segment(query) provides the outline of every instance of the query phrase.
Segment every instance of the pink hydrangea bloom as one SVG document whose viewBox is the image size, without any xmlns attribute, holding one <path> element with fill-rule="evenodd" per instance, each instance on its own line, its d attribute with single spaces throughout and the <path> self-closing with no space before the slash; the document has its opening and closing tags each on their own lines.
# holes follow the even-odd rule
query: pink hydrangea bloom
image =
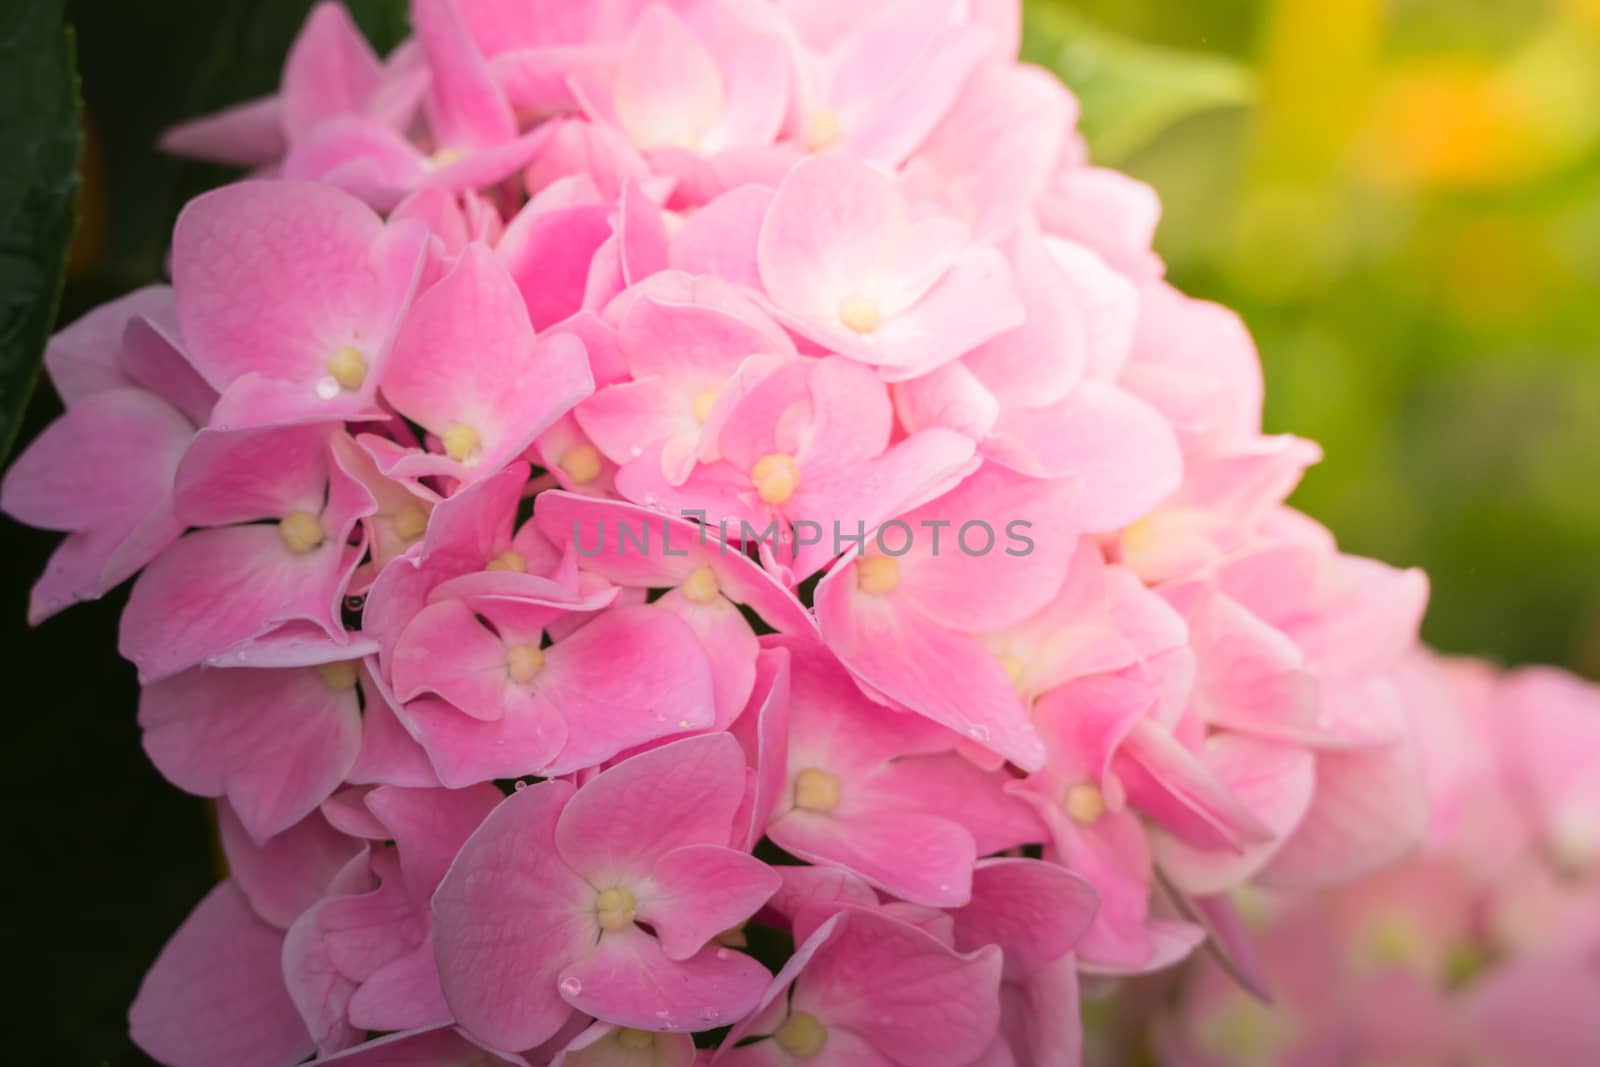
<svg viewBox="0 0 1600 1067">
<path fill-rule="evenodd" d="M 1265 1066 L 1331 1061 L 1328 1056 L 1446 1065 L 1467 1060 L 1501 1067 L 1537 1064 L 1576 1067 L 1600 1057 L 1600 1030 L 1593 1011 L 1600 989 L 1600 853 L 1592 847 L 1595 809 L 1588 801 L 1600 779 L 1592 761 L 1582 758 L 1600 725 L 1600 688 L 1549 668 L 1526 668 L 1501 676 L 1477 663 L 1436 661 L 1419 656 L 1408 666 L 1402 683 L 1423 744 L 1434 816 L 1424 848 L 1398 866 L 1325 895 L 1279 893 L 1251 903 L 1265 977 L 1274 992 L 1275 1011 L 1252 1001 L 1212 965 L 1199 963 L 1163 1032 L 1171 1062 L 1200 1066 L 1247 1061 Z"/>
<path fill-rule="evenodd" d="M 319 3 L 290 52 L 277 94 L 172 130 L 167 148 L 253 170 L 185 207 L 172 236 L 172 286 L 137 291 L 61 330 L 45 360 L 67 412 L 27 447 L 0 484 L 0 509 L 66 536 L 32 594 L 33 621 L 133 579 L 119 642 L 145 686 L 137 716 L 152 763 L 180 789 L 215 800 L 228 873 L 155 961 L 129 1016 L 139 1046 L 177 1067 L 496 1064 L 619 1067 L 806 1063 L 964 1067 L 1078 1063 L 1096 1044 L 1079 1023 L 1079 997 L 1176 965 L 1206 941 L 1219 961 L 1169 1022 L 1173 1050 L 1204 1049 L 1237 997 L 1283 988 L 1297 1050 L 1344 1040 L 1342 1009 L 1367 997 L 1415 1007 L 1415 1027 L 1390 1015 L 1383 1050 L 1420 1048 L 1440 1021 L 1514 1060 L 1512 1017 L 1538 1003 L 1562 1011 L 1591 987 L 1576 947 L 1600 926 L 1588 878 L 1596 852 L 1592 692 L 1561 675 L 1461 673 L 1446 700 L 1416 648 L 1426 579 L 1340 552 L 1330 534 L 1284 504 L 1318 448 L 1262 431 L 1260 362 L 1238 318 L 1172 288 L 1150 243 L 1160 209 L 1148 187 L 1089 163 L 1068 89 L 1017 59 L 1021 20 L 1016 1 L 413 0 L 414 37 L 380 60 L 338 3 Z M 1333 887 L 1402 859 L 1427 840 L 1421 887 L 1445 864 L 1468 867 L 1496 946 L 1516 960 L 1460 998 L 1412 974 L 1320 1004 L 1298 999 L 1307 967 L 1339 977 L 1383 880 L 1286 950 L 1272 931 L 1254 945 L 1250 894 Z M 1413 941 L 1460 936 L 1453 895 Z"/>
</svg>

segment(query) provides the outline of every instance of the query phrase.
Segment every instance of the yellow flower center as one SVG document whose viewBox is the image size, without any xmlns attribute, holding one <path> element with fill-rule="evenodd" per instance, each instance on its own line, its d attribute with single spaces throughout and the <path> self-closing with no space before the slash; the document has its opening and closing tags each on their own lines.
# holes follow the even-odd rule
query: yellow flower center
<svg viewBox="0 0 1600 1067">
<path fill-rule="evenodd" d="M 325 684 L 336 690 L 350 690 L 356 685 L 358 675 L 357 662 L 352 660 L 344 660 L 318 665 L 315 669 Z"/>
<path fill-rule="evenodd" d="M 485 566 L 485 571 L 510 571 L 520 573 L 525 573 L 527 569 L 526 559 L 522 554 L 513 550 L 508 550 L 501 553 L 488 562 Z"/>
<path fill-rule="evenodd" d="M 457 424 L 448 428 L 441 436 L 441 441 L 448 457 L 458 462 L 467 462 L 480 448 L 480 439 L 476 430 L 464 424 Z"/>
<path fill-rule="evenodd" d="M 707 603 L 718 597 L 721 589 L 715 574 L 710 565 L 702 565 L 691 572 L 682 584 L 681 588 L 685 597 L 693 603 Z"/>
<path fill-rule="evenodd" d="M 1021 684 L 1025 670 L 1025 663 L 1018 657 L 1008 653 L 1002 653 L 997 658 L 1014 687 L 1020 689 Z"/>
<path fill-rule="evenodd" d="M 1067 815 L 1080 824 L 1089 825 L 1097 821 L 1106 811 L 1104 795 L 1099 787 L 1093 783 L 1085 782 L 1068 787 L 1063 802 L 1063 808 Z"/>
<path fill-rule="evenodd" d="M 368 371 L 367 361 L 361 351 L 353 346 L 345 346 L 334 352 L 329 358 L 326 365 L 329 374 L 344 390 L 353 391 L 359 389 L 364 384 Z"/>
<path fill-rule="evenodd" d="M 284 543 L 294 553 L 305 553 L 317 548 L 324 542 L 325 534 L 316 515 L 306 511 L 296 511 L 281 519 L 278 525 L 279 534 Z"/>
<path fill-rule="evenodd" d="M 396 536 L 408 542 L 415 541 L 424 534 L 428 521 L 428 512 L 418 504 L 408 504 L 395 513 L 392 518 L 392 523 Z"/>
<path fill-rule="evenodd" d="M 837 113 L 830 109 L 820 109 L 811 116 L 808 122 L 806 132 L 806 146 L 809 152 L 821 152 L 836 145 L 842 138 L 843 130 Z"/>
<path fill-rule="evenodd" d="M 818 1055 L 827 1042 L 828 1029 L 809 1013 L 798 1012 L 790 1015 L 774 1034 L 774 1039 L 781 1048 L 795 1057 L 805 1059 Z"/>
<path fill-rule="evenodd" d="M 598 477 L 602 469 L 602 460 L 597 448 L 588 444 L 579 444 L 565 451 L 558 461 L 561 468 L 576 486 L 588 484 Z"/>
<path fill-rule="evenodd" d="M 880 312 L 877 302 L 871 298 L 857 293 L 844 298 L 839 305 L 839 318 L 846 327 L 858 334 L 867 334 L 876 330 L 880 322 Z"/>
<path fill-rule="evenodd" d="M 621 930 L 632 924 L 635 918 L 636 901 L 631 891 L 625 888 L 615 888 L 606 890 L 598 895 L 596 902 L 596 912 L 598 924 L 603 931 L 614 932 Z"/>
<path fill-rule="evenodd" d="M 875 595 L 887 594 L 897 588 L 900 583 L 899 565 L 897 559 L 887 556 L 867 556 L 859 559 L 856 564 L 856 575 L 858 588 L 863 592 Z"/>
<path fill-rule="evenodd" d="M 752 468 L 752 482 L 761 500 L 770 505 L 781 505 L 791 498 L 798 484 L 799 473 L 792 457 L 786 453 L 772 453 L 761 457 Z"/>
<path fill-rule="evenodd" d="M 840 782 L 837 776 L 829 772 L 814 768 L 807 768 L 797 775 L 794 788 L 794 798 L 796 807 L 806 811 L 829 812 L 836 808 L 840 801 Z"/>
<path fill-rule="evenodd" d="M 631 1051 L 641 1051 L 651 1049 L 655 1046 L 656 1040 L 655 1034 L 647 1031 L 624 1027 L 616 1032 L 617 1044 L 623 1049 Z"/>
<path fill-rule="evenodd" d="M 543 667 L 545 660 L 543 652 L 539 647 L 532 645 L 509 646 L 506 651 L 507 672 L 512 681 L 521 684 L 529 683 Z"/>
</svg>

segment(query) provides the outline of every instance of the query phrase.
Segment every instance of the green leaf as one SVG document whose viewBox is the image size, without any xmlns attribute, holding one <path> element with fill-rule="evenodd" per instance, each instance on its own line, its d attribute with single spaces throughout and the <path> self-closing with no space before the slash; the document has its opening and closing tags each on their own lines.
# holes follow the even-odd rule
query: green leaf
<svg viewBox="0 0 1600 1067">
<path fill-rule="evenodd" d="M 1244 66 L 1227 58 L 1138 42 L 1101 29 L 1063 3 L 1026 4 L 1022 58 L 1056 72 L 1077 95 L 1082 105 L 1081 127 L 1097 162 L 1119 165 L 1179 121 L 1211 110 L 1246 106 L 1254 99 L 1254 75 Z"/>
<path fill-rule="evenodd" d="M 68 246 L 75 227 L 74 204 L 80 143 L 80 103 L 72 33 L 64 22 L 61 0 L 29 0 L 25 3 L 0 5 L 0 462 L 8 453 L 32 388 L 60 298 Z"/>
</svg>

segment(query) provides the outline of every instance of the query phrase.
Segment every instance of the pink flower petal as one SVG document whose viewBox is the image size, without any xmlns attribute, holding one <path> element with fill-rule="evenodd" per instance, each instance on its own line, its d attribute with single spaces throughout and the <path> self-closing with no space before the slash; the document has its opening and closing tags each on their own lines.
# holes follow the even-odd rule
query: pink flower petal
<svg viewBox="0 0 1600 1067">
<path fill-rule="evenodd" d="M 566 866 L 556 853 L 556 821 L 573 792 L 569 784 L 551 781 L 528 787 L 505 800 L 467 841 L 433 898 L 434 939 L 442 989 L 455 1018 L 473 1035 L 498 1048 L 529 1048 L 556 1034 L 571 1012 L 556 988 L 563 967 L 589 950 L 598 934 L 593 907 L 593 889 Z"/>
<path fill-rule="evenodd" d="M 291 1067 L 315 1050 L 313 1043 L 286 991 L 279 963 L 283 934 L 253 914 L 242 892 L 231 882 L 223 882 L 210 892 L 168 942 L 145 977 L 129 1012 L 132 1040 L 151 1056 L 176 1067 L 209 1067 L 220 1062 L 247 1067 Z"/>
</svg>

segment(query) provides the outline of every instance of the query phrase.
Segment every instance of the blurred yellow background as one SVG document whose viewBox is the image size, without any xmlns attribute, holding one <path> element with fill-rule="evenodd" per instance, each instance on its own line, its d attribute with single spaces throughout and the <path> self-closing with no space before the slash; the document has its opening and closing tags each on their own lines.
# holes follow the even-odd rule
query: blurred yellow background
<svg viewBox="0 0 1600 1067">
<path fill-rule="evenodd" d="M 1294 502 L 1330 525 L 1350 550 L 1428 569 L 1435 585 L 1427 636 L 1446 650 L 1560 662 L 1600 678 L 1600 0 L 1072 0 L 1027 0 L 1027 57 L 1056 69 L 1079 91 L 1095 156 L 1153 183 L 1167 207 L 1157 243 L 1180 287 L 1239 308 L 1254 331 L 1267 369 L 1267 426 L 1322 441 L 1329 457 L 1306 480 Z"/>
</svg>

